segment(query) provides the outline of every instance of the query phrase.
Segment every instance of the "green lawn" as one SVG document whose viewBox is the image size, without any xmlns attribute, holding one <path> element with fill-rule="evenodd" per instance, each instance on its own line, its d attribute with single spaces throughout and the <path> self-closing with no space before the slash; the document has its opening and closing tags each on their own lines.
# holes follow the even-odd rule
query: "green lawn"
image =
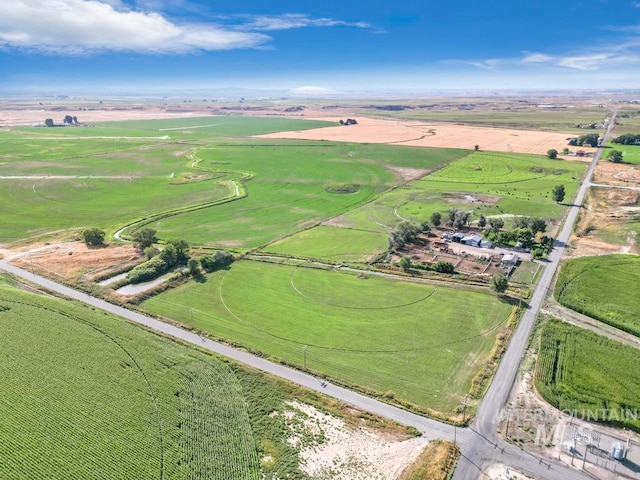
<svg viewBox="0 0 640 480">
<path fill-rule="evenodd" d="M 604 256 L 586 257 L 569 260 L 562 266 L 555 288 L 554 295 L 560 303 L 572 309 L 590 316 L 640 337 L 640 304 L 638 300 L 640 296 L 640 257 L 635 255 L 602 255 Z"/>
<path fill-rule="evenodd" d="M 576 417 L 610 423 L 640 431 L 640 420 L 636 417 L 640 406 L 640 372 L 637 367 L 640 360 L 640 351 L 635 348 L 613 341 L 589 331 L 552 319 L 543 328 L 535 376 L 535 386 L 544 399 L 564 412 L 572 411 Z"/>
<path fill-rule="evenodd" d="M 269 264 L 245 260 L 233 264 L 230 270 L 209 275 L 205 283 L 191 283 L 163 293 L 142 303 L 145 310 L 193 325 L 197 328 L 302 367 L 306 365 L 311 370 L 380 394 L 388 393 L 400 401 L 414 404 L 425 410 L 451 413 L 470 389 L 472 379 L 486 363 L 491 350 L 512 309 L 510 305 L 500 302 L 494 295 L 467 290 L 384 279 L 373 276 L 363 279 L 349 273 Z"/>
</svg>

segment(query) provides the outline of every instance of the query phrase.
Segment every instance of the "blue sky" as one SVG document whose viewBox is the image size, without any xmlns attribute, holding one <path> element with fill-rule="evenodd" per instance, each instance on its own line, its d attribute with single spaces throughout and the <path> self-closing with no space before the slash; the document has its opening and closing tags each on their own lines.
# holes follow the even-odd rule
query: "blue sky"
<svg viewBox="0 0 640 480">
<path fill-rule="evenodd" d="M 169 93 L 178 90 L 235 87 L 303 91 L 371 91 L 463 89 L 592 89 L 637 88 L 640 84 L 640 0 L 503 0 L 394 1 L 368 0 L 326 0 L 313 2 L 249 0 L 225 1 L 183 0 L 0 0 L 0 93 L 99 92 Z"/>
</svg>

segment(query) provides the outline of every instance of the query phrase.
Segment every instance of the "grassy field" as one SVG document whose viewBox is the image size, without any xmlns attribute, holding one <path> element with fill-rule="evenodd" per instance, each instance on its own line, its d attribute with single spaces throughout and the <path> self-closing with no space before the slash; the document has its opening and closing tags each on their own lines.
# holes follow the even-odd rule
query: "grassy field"
<svg viewBox="0 0 640 480">
<path fill-rule="evenodd" d="M 578 124 L 600 123 L 609 113 L 607 109 L 596 107 L 580 107 L 568 109 L 545 109 L 534 106 L 527 106 L 502 108 L 469 108 L 463 105 L 454 105 L 450 108 L 445 108 L 405 110 L 400 112 L 368 111 L 367 114 L 378 116 L 424 121 L 460 123 L 493 126 L 507 128 L 569 132 L 585 132 L 575 127 Z"/>
<path fill-rule="evenodd" d="M 597 420 L 640 431 L 640 422 L 636 413 L 640 407 L 640 373 L 637 368 L 640 357 L 640 351 L 632 347 L 613 341 L 589 331 L 552 319 L 543 328 L 535 375 L 535 385 L 540 394 L 551 404 L 563 411 L 573 411 L 578 418 Z"/>
<path fill-rule="evenodd" d="M 263 252 L 284 255 L 290 255 L 301 258 L 322 259 L 338 262 L 368 262 L 387 250 L 388 244 L 386 236 L 379 231 L 371 231 L 348 228 L 340 228 L 324 225 L 304 231 L 264 247 Z"/>
<path fill-rule="evenodd" d="M 640 305 L 637 300 L 640 296 L 640 257 L 633 255 L 603 255 L 605 256 L 586 257 L 569 260 L 562 267 L 555 288 L 554 295 L 560 303 L 572 309 L 590 316 L 640 337 Z"/>
<path fill-rule="evenodd" d="M 349 415 L 340 403 L 236 364 L 219 359 L 147 332 L 112 316 L 68 301 L 27 292 L 14 286 L 9 277 L 0 276 L 0 335 L 4 341 L 1 364 L 2 388 L 0 398 L 0 476 L 3 480 L 44 479 L 174 479 L 241 480 L 286 478 L 307 479 L 299 467 L 299 446 L 290 445 L 291 425 L 285 414 L 290 408 L 287 403 L 295 399 L 339 416 L 354 426 L 374 425 L 405 438 L 412 435 L 407 429 L 373 417 Z M 304 430 L 297 430 L 306 446 L 312 440 Z"/>
<path fill-rule="evenodd" d="M 625 133 L 640 133 L 640 109 L 637 107 L 628 106 L 626 107 L 622 106 L 618 108 L 618 112 L 616 120 L 616 134 Z"/>
<path fill-rule="evenodd" d="M 574 196 L 585 169 L 585 163 L 551 160 L 541 156 L 520 154 L 506 154 L 487 152 L 479 152 L 470 154 L 421 179 L 386 194 L 376 201 L 361 208 L 353 210 L 340 219 L 352 228 L 384 232 L 404 219 L 416 222 L 428 220 L 433 212 L 445 213 L 452 208 L 471 211 L 476 221 L 481 213 L 488 217 L 495 216 L 528 215 L 558 220 L 566 207 L 551 200 L 551 191 L 557 184 L 564 184 L 566 191 L 566 201 Z M 467 199 L 467 195 L 475 196 L 478 201 L 474 202 Z"/>
<path fill-rule="evenodd" d="M 618 150 L 623 152 L 623 162 L 628 164 L 639 165 L 640 163 L 640 146 L 630 145 L 624 145 L 618 144 L 610 143 L 606 145 L 612 149 Z M 604 159 L 606 159 L 607 154 L 606 152 L 603 156 Z"/>
<path fill-rule="evenodd" d="M 89 128 L 18 128 L 0 133 L 0 200 L 11 208 L 4 209 L 0 218 L 7 227 L 0 234 L 0 242 L 12 242 L 53 232 L 77 230 L 89 226 L 97 226 L 112 233 L 119 228 L 145 219 L 164 238 L 179 236 L 193 243 L 243 248 L 252 248 L 282 238 L 367 202 L 402 179 L 391 169 L 398 167 L 428 169 L 464 155 L 463 150 L 427 149 L 396 146 L 335 144 L 320 142 L 279 141 L 238 137 L 283 129 L 318 127 L 318 123 L 299 120 L 241 117 L 205 118 L 113 123 Z M 344 184 L 355 186 L 354 191 L 345 193 L 338 188 Z"/>
<path fill-rule="evenodd" d="M 498 300 L 494 295 L 460 289 L 411 283 L 374 277 L 364 279 L 350 273 L 276 265 L 252 261 L 240 261 L 228 270 L 209 275 L 206 282 L 188 284 L 145 301 L 142 305 L 145 310 L 191 324 L 196 328 L 230 340 L 296 365 L 399 401 L 414 404 L 425 410 L 451 413 L 469 391 L 473 377 L 486 363 L 497 336 L 502 330 L 512 310 L 511 306 Z"/>
</svg>

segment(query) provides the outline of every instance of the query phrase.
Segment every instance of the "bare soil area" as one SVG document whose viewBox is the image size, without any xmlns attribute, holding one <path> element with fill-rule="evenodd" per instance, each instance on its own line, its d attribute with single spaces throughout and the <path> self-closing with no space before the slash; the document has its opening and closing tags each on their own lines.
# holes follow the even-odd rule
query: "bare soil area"
<svg viewBox="0 0 640 480">
<path fill-rule="evenodd" d="M 423 123 L 414 121 L 390 120 L 357 117 L 358 125 L 327 127 L 302 131 L 281 132 L 259 136 L 265 138 L 281 138 L 336 141 L 345 142 L 398 144 L 416 146 L 473 149 L 476 144 L 481 150 L 525 153 L 544 154 L 550 149 L 561 150 L 567 146 L 567 138 L 574 135 L 567 133 L 544 132 L 452 124 Z M 334 117 L 320 117 L 316 120 L 337 122 L 341 119 Z M 585 148 L 585 151 L 596 150 Z"/>
<path fill-rule="evenodd" d="M 358 428 L 348 425 L 345 421 L 322 412 L 312 406 L 295 401 L 289 403 L 290 410 L 285 413 L 291 433 L 289 440 L 291 444 L 300 447 L 301 470 L 314 478 L 330 478 L 336 480 L 395 480 L 406 467 L 414 462 L 429 441 L 421 437 L 408 439 L 388 433 L 383 433 L 367 428 Z"/>
<path fill-rule="evenodd" d="M 88 248 L 83 242 L 65 242 L 49 245 L 35 244 L 23 246 L 18 249 L 5 249 L 0 251 L 4 258 L 17 266 L 55 278 L 71 282 L 80 280 L 91 281 L 96 278 L 106 276 L 111 272 L 117 272 L 128 266 L 132 266 L 143 260 L 141 254 L 131 245 L 108 246 L 100 248 Z"/>
<path fill-rule="evenodd" d="M 597 166 L 594 174 L 593 183 L 604 183 L 612 185 L 631 186 L 638 186 L 640 183 L 640 167 L 631 165 L 600 161 Z"/>
<path fill-rule="evenodd" d="M 617 253 L 638 253 L 637 232 L 630 230 L 624 242 L 613 243 L 597 235 L 600 230 L 615 231 L 620 231 L 625 228 L 626 223 L 640 218 L 640 191 L 612 187 L 610 188 L 592 188 L 590 191 L 588 207 L 581 216 L 575 228 L 576 233 L 570 241 L 571 249 L 568 254 L 573 257 Z"/>
</svg>

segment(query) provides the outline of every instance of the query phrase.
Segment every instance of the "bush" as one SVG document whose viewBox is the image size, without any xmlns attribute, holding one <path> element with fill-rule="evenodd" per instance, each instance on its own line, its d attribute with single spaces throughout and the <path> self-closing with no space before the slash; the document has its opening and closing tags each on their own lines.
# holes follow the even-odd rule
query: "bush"
<svg viewBox="0 0 640 480">
<path fill-rule="evenodd" d="M 233 255 L 229 252 L 217 250 L 212 254 L 204 256 L 200 259 L 200 263 L 202 267 L 205 271 L 210 272 L 223 268 L 233 263 L 234 259 Z"/>
<path fill-rule="evenodd" d="M 82 232 L 82 234 L 84 241 L 87 246 L 98 246 L 103 245 L 104 240 L 105 236 L 105 232 L 97 228 L 93 227 L 87 229 Z"/>
<path fill-rule="evenodd" d="M 156 256 L 151 259 L 137 266 L 128 273 L 127 277 L 130 282 L 134 284 L 155 279 L 169 270 L 169 266 L 160 256 Z"/>
<path fill-rule="evenodd" d="M 439 261 L 433 267 L 434 271 L 441 273 L 447 273 L 452 274 L 456 271 L 454 265 L 449 262 L 443 261 Z"/>
</svg>

